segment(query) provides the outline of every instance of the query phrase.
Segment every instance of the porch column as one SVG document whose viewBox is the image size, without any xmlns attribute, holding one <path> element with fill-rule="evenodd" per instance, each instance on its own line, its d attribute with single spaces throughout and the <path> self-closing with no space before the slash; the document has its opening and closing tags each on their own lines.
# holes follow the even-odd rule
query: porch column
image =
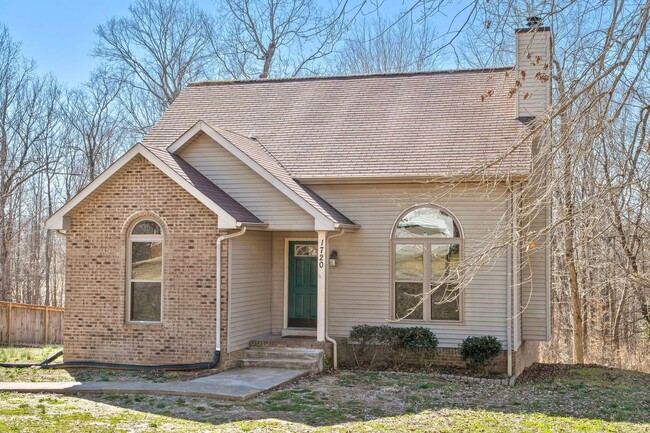
<svg viewBox="0 0 650 433">
<path fill-rule="evenodd" d="M 326 304 L 326 276 L 328 265 L 327 251 L 328 251 L 327 231 L 317 231 L 318 237 L 318 251 L 317 270 L 318 274 L 317 285 L 317 341 L 321 342 L 325 342 Z"/>
</svg>

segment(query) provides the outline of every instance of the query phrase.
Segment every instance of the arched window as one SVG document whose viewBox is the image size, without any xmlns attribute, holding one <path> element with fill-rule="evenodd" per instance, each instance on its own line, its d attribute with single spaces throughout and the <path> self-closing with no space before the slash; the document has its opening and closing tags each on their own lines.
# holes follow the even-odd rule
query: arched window
<svg viewBox="0 0 650 433">
<path fill-rule="evenodd" d="M 457 287 L 458 279 L 458 266 L 460 261 L 462 244 L 462 230 L 456 218 L 449 211 L 433 205 L 426 205 L 408 209 L 397 220 L 394 226 L 391 239 L 393 255 L 393 319 L 436 321 L 461 321 L 460 294 Z"/>
<path fill-rule="evenodd" d="M 129 234 L 128 245 L 128 317 L 130 322 L 158 323 L 162 321 L 163 235 L 160 227 L 156 222 L 149 220 L 141 220 L 134 225 Z"/>
</svg>

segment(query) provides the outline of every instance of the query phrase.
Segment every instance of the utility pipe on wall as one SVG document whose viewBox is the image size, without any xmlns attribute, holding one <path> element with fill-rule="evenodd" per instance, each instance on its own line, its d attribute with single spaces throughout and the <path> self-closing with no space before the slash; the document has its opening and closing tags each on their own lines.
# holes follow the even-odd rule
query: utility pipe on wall
<svg viewBox="0 0 650 433">
<path fill-rule="evenodd" d="M 513 314 L 513 295 L 514 273 L 514 260 L 516 252 L 515 250 L 517 245 L 514 241 L 516 235 L 517 217 L 516 206 L 518 205 L 516 195 L 516 184 L 514 188 L 508 179 L 508 188 L 510 195 L 509 201 L 511 226 L 510 228 L 511 234 L 510 244 L 508 248 L 507 261 L 507 281 L 506 288 L 507 306 L 506 317 L 507 355 L 507 373 L 510 378 L 513 374 L 513 334 L 512 330 Z"/>
<path fill-rule="evenodd" d="M 325 340 L 332 343 L 333 347 L 333 368 L 336 370 L 338 367 L 338 361 L 337 344 L 336 340 L 329 335 L 329 322 L 328 317 L 329 295 L 329 269 L 326 275 L 326 291 L 325 312 L 326 310 L 325 319 Z M 332 239 L 343 235 L 347 230 L 343 229 L 332 236 L 328 237 L 328 246 L 330 245 L 329 242 Z M 329 251 L 326 252 L 326 257 L 329 257 Z M 329 266 L 329 264 L 326 265 Z"/>
<path fill-rule="evenodd" d="M 220 236 L 217 238 L 216 255 L 216 267 L 217 265 L 216 274 L 216 346 L 215 351 L 220 353 L 221 339 L 221 289 L 222 267 L 222 259 L 221 246 L 223 241 L 240 236 L 246 233 L 246 229 L 245 225 L 240 231 L 233 233 Z"/>
</svg>

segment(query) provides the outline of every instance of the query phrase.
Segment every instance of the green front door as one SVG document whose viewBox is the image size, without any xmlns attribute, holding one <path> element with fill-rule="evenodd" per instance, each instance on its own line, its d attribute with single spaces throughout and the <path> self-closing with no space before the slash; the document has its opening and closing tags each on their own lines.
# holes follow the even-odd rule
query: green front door
<svg viewBox="0 0 650 433">
<path fill-rule="evenodd" d="M 289 241 L 288 274 L 288 327 L 316 327 L 317 309 L 317 241 Z"/>
</svg>

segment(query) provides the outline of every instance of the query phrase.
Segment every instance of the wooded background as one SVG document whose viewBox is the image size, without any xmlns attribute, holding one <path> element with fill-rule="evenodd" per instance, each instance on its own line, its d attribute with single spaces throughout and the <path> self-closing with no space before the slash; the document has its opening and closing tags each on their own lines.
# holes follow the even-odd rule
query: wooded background
<svg viewBox="0 0 650 433">
<path fill-rule="evenodd" d="M 94 57 L 98 66 L 83 85 L 68 89 L 53 76 L 40 74 L 34 61 L 23 56 L 20 45 L 0 22 L 0 301 L 62 306 L 65 256 L 62 238 L 44 228 L 44 220 L 146 133 L 189 81 L 224 79 L 260 79 L 275 77 L 501 66 L 514 64 L 514 29 L 525 26 L 527 16 L 537 16 L 552 32 L 554 51 L 549 70 L 553 88 L 552 107 L 532 125 L 531 136 L 546 133 L 535 164 L 544 168 L 544 185 L 534 191 L 536 199 L 522 213 L 533 217 L 552 202 L 552 219 L 545 227 L 522 227 L 525 239 L 498 230 L 484 254 L 515 245 L 533 245 L 536 239 L 547 239 L 552 252 L 552 303 L 554 339 L 545 350 L 546 361 L 595 362 L 650 371 L 650 278 L 645 241 L 648 237 L 648 205 L 650 181 L 647 128 L 650 103 L 648 72 L 649 6 L 646 1 L 596 0 L 517 1 L 513 0 L 405 0 L 400 14 L 387 16 L 382 1 L 250 0 L 216 0 L 212 10 L 204 10 L 189 0 L 135 0 L 126 15 L 97 24 Z M 512 94 L 516 94 L 522 76 L 516 76 Z M 487 89 L 481 99 L 489 99 L 493 89 Z"/>
</svg>

